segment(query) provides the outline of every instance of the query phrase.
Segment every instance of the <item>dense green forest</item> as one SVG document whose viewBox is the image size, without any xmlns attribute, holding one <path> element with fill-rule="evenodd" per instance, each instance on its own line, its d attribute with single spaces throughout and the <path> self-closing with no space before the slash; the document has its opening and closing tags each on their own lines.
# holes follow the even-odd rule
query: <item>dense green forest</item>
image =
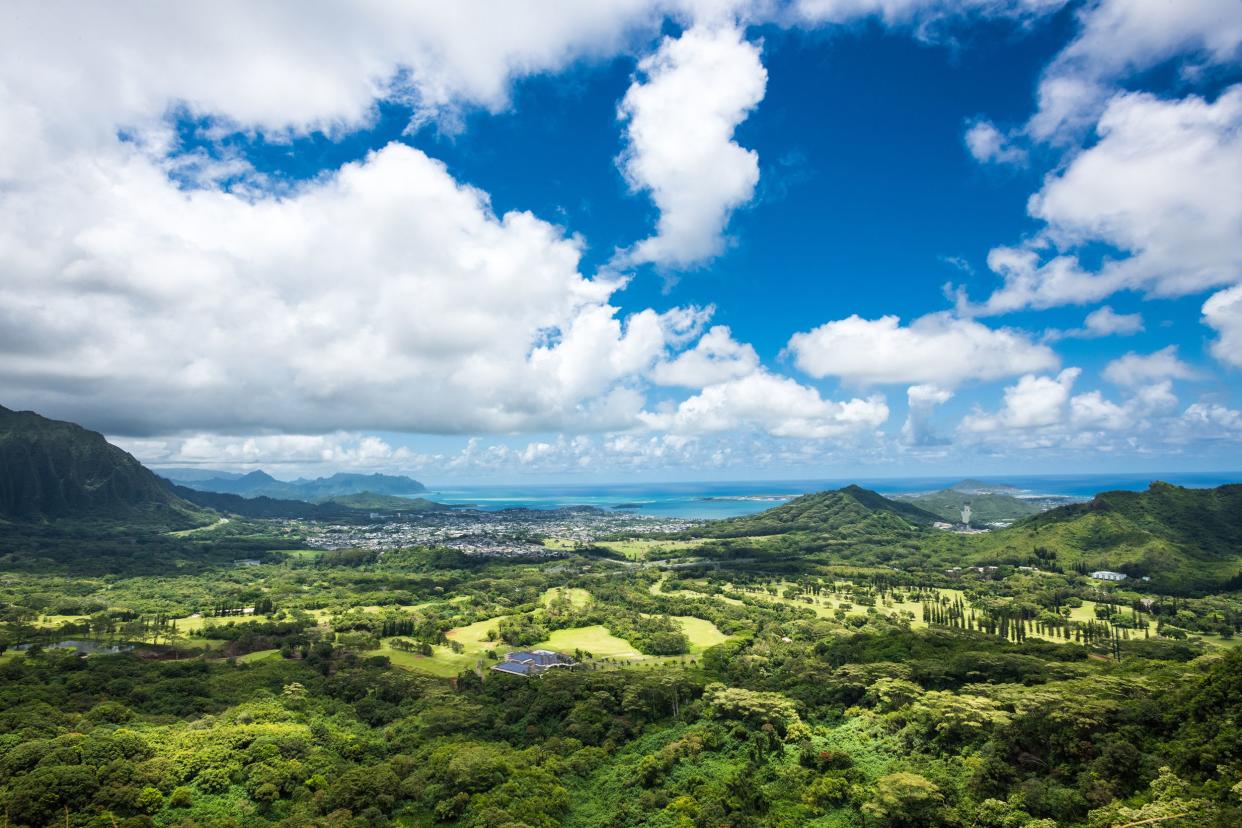
<svg viewBox="0 0 1242 828">
<path fill-rule="evenodd" d="M 487 560 L 438 549 L 396 549 L 383 554 L 299 550 L 296 524 L 238 518 L 207 533 L 171 534 L 64 524 L 6 531 L 0 598 L 0 798 L 9 826 L 451 825 L 468 826 L 994 826 L 1237 825 L 1242 818 L 1242 655 L 1232 647 L 1242 621 L 1242 600 L 1228 592 L 1176 595 L 1099 582 L 1061 565 L 1051 548 L 1025 562 L 944 570 L 952 538 L 910 523 L 884 534 L 896 511 L 858 517 L 855 499 L 820 498 L 795 516 L 738 520 L 733 527 L 788 522 L 795 529 L 753 539 L 724 537 L 686 544 L 681 568 L 574 553 L 548 561 Z M 488 670 L 509 648 L 552 646 L 576 658 L 579 668 L 528 678 Z M 836 523 L 837 532 L 810 528 L 820 519 Z M 83 640 L 103 647 L 80 656 Z"/>
<path fill-rule="evenodd" d="M 214 494 L 215 511 L 189 502 L 91 434 L 33 422 L 4 449 L 28 464 L 10 476 L 0 530 L 0 812 L 5 826 L 442 826 L 737 828 L 780 826 L 1011 828 L 1181 826 L 1220 828 L 1242 824 L 1242 593 L 1242 486 L 1193 491 L 1156 483 L 1141 493 L 1109 493 L 978 536 L 938 531 L 933 514 L 856 487 L 810 495 L 753 516 L 703 524 L 666 537 L 544 538 L 543 554 L 488 556 L 435 546 L 310 547 L 321 520 L 351 520 L 349 508 Z M 524 676 L 492 670 L 511 650 L 555 650 L 574 666 Z M 1094 578 L 1095 569 L 1118 570 L 1122 581 Z"/>
</svg>

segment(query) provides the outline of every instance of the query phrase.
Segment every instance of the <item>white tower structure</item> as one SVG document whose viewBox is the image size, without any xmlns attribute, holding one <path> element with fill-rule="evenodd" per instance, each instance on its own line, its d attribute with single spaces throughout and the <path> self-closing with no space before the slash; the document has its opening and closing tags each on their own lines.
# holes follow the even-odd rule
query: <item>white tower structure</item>
<svg viewBox="0 0 1242 828">
<path fill-rule="evenodd" d="M 969 527 L 971 519 L 971 506 L 968 502 L 963 508 L 961 514 L 962 522 L 965 526 Z"/>
</svg>

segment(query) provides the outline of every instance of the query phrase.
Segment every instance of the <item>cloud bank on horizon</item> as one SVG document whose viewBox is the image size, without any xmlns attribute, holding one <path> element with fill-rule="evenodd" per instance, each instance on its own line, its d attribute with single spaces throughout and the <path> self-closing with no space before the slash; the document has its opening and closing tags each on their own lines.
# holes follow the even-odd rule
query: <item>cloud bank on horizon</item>
<svg viewBox="0 0 1242 828">
<path fill-rule="evenodd" d="M 0 32 L 0 400 L 104 430 L 148 463 L 233 468 L 368 468 L 460 477 L 524 474 L 731 474 L 971 467 L 1229 466 L 1242 453 L 1242 8 L 1230 0 L 1170 4 L 1153 0 L 799 0 L 616 0 L 600 3 L 378 3 L 357 7 L 81 3 L 70 19 L 40 4 L 18 4 Z M 833 186 L 839 171 L 872 158 L 854 140 L 856 102 L 834 85 L 826 120 L 800 119 L 831 73 L 900 71 L 903 67 L 832 63 L 847 40 L 897 35 L 946 65 L 998 30 L 1015 41 L 1043 38 L 1052 55 L 1027 68 L 1005 65 L 1031 98 L 1024 112 L 975 110 L 944 143 L 914 126 L 896 138 L 928 164 L 969 164 L 974 197 L 1018 216 L 1013 234 L 987 237 L 968 225 L 912 273 L 895 255 L 915 226 L 853 224 Z M 574 204 L 548 211 L 539 191 L 477 173 L 478 157 L 517 167 L 538 161 L 479 136 L 502 118 L 535 133 L 568 108 L 561 123 L 582 121 L 581 153 L 611 185 L 583 178 Z M 784 224 L 821 214 L 796 266 L 738 264 Z M 852 236 L 878 237 L 872 260 L 893 271 L 882 282 L 818 264 Z M 604 120 L 571 89 L 621 70 Z M 746 286 L 776 294 L 791 311 L 775 315 L 744 300 Z M 925 90 L 910 77 L 910 100 L 884 100 L 886 110 L 926 112 Z M 620 241 L 612 250 L 591 237 L 603 210 Z M 899 163 L 877 163 L 868 173 L 900 189 Z M 596 153 L 585 136 L 597 127 L 614 135 L 612 152 Z M 943 261 L 959 263 L 958 284 L 943 284 Z M 907 299 L 931 284 L 940 304 Z M 525 91 L 550 78 L 559 94 Z"/>
</svg>

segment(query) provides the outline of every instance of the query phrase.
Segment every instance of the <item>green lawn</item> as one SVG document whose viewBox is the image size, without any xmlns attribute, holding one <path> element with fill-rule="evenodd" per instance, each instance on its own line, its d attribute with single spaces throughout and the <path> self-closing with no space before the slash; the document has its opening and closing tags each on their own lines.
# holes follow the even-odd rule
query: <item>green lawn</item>
<svg viewBox="0 0 1242 828">
<path fill-rule="evenodd" d="M 541 598 L 542 605 L 546 607 L 554 600 L 558 597 L 563 595 L 568 598 L 573 606 L 579 608 L 586 606 L 591 598 L 590 592 L 585 589 L 564 587 L 561 588 L 555 587 L 547 589 Z"/>
<path fill-rule="evenodd" d="M 460 642 L 465 648 L 467 653 L 473 651 L 477 652 L 498 647 L 502 649 L 505 645 L 497 640 L 489 641 L 486 637 L 489 631 L 497 629 L 500 622 L 509 616 L 497 616 L 468 625 L 452 629 L 447 632 L 447 638 Z"/>
<path fill-rule="evenodd" d="M 183 537 L 210 531 L 221 527 L 229 523 L 230 519 L 226 517 L 221 517 L 214 523 L 204 526 L 177 531 L 169 532 L 169 535 L 177 537 Z"/>
<path fill-rule="evenodd" d="M 658 559 L 668 554 L 694 548 L 703 544 L 703 540 L 628 539 L 617 541 L 599 541 L 595 545 L 621 554 L 630 560 L 643 561 L 650 559 Z"/>
<path fill-rule="evenodd" d="M 455 653 L 447 646 L 433 646 L 433 655 L 429 657 L 392 648 L 389 640 L 385 640 L 379 649 L 366 652 L 363 656 L 387 656 L 393 665 L 440 677 L 450 678 L 455 677 L 462 672 L 473 669 L 481 659 L 490 664 L 480 651 Z"/>
<path fill-rule="evenodd" d="M 690 655 L 697 655 L 707 648 L 721 643 L 731 638 L 716 627 L 713 623 L 707 620 L 693 616 L 673 616 L 672 618 L 680 624 L 690 643 Z"/>
<path fill-rule="evenodd" d="M 236 624 L 268 621 L 268 615 L 248 615 L 221 617 L 208 617 L 201 614 L 196 614 L 175 619 L 176 629 L 179 634 L 184 635 L 200 631 L 209 624 L 216 626 L 226 626 L 231 622 Z"/>
<path fill-rule="evenodd" d="M 646 658 L 640 653 L 626 640 L 612 635 L 603 625 L 594 625 L 586 627 L 571 628 L 555 631 L 549 635 L 548 639 L 530 647 L 529 649 L 547 649 L 572 655 L 578 649 L 591 653 L 595 659 L 608 658 L 630 660 L 639 660 Z"/>
<path fill-rule="evenodd" d="M 42 617 L 35 626 L 52 628 L 61 626 L 66 623 L 78 623 L 89 620 L 89 616 L 73 615 L 48 615 Z"/>
<path fill-rule="evenodd" d="M 280 658 L 280 649 L 268 649 L 253 652 L 237 657 L 236 660 L 239 663 L 250 663 Z"/>
</svg>

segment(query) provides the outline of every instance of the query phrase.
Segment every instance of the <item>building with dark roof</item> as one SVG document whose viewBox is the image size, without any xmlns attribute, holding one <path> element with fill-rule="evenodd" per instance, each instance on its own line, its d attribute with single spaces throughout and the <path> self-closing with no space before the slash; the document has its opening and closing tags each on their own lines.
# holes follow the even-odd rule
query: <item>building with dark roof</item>
<svg viewBox="0 0 1242 828">
<path fill-rule="evenodd" d="M 578 665 L 570 656 L 560 653 L 541 649 L 529 651 L 513 651 L 506 653 L 504 660 L 493 666 L 491 670 L 515 675 L 528 676 L 538 676 L 554 668 L 571 668 Z"/>
</svg>

